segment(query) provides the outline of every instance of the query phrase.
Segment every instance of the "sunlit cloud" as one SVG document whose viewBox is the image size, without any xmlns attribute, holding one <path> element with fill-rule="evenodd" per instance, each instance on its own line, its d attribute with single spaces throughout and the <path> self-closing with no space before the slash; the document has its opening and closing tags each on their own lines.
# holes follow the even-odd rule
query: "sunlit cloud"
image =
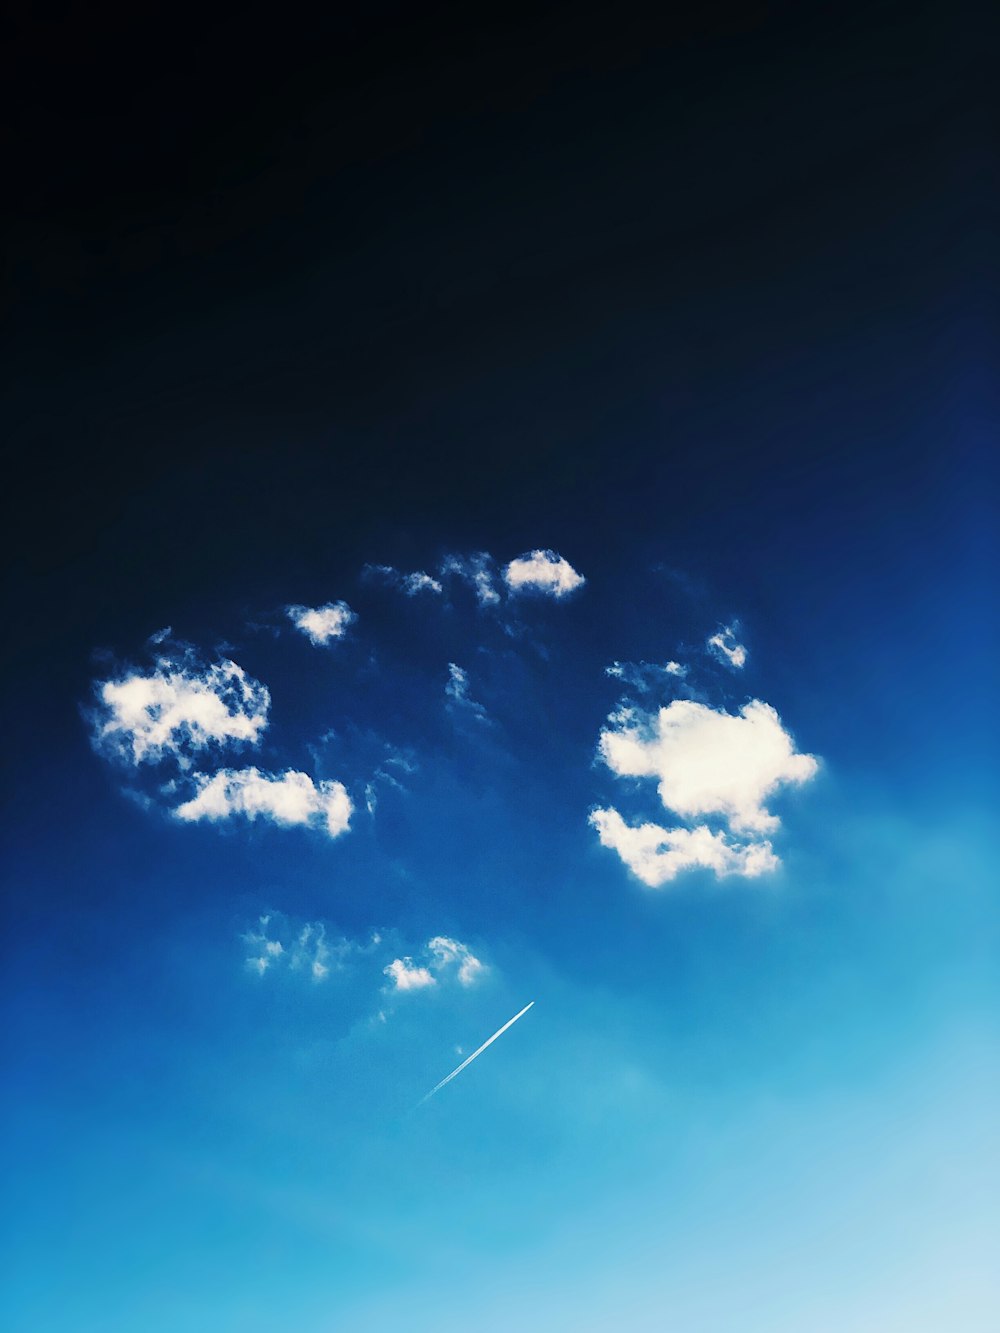
<svg viewBox="0 0 1000 1333">
<path fill-rule="evenodd" d="M 628 825 L 615 808 L 595 809 L 590 816 L 590 823 L 596 830 L 602 845 L 616 852 L 624 863 L 642 882 L 651 887 L 658 887 L 676 878 L 682 871 L 703 868 L 714 872 L 717 877 L 736 875 L 752 878 L 776 869 L 779 863 L 768 840 L 740 844 L 732 842 L 721 832 L 712 832 L 706 825 L 668 829 L 653 823 L 645 823 L 635 826 Z"/>
<path fill-rule="evenodd" d="M 345 636 L 349 627 L 358 617 L 344 600 L 314 608 L 298 605 L 289 605 L 286 609 L 286 613 L 297 629 L 305 635 L 315 646 L 324 646 Z"/>
<path fill-rule="evenodd" d="M 393 989 L 400 991 L 420 990 L 435 986 L 441 978 L 453 977 L 464 987 L 472 986 L 485 975 L 487 968 L 465 943 L 446 936 L 435 936 L 429 940 L 423 951 L 423 961 L 415 962 L 411 955 L 394 959 L 383 971 L 390 980 Z"/>
<path fill-rule="evenodd" d="M 266 686 L 250 677 L 239 665 L 227 658 L 205 665 L 191 649 L 174 655 L 161 655 L 152 671 L 131 669 L 117 678 L 97 683 L 98 706 L 92 718 L 94 743 L 104 754 L 130 764 L 157 763 L 169 757 L 187 764 L 194 753 L 214 747 L 256 744 L 267 725 L 271 697 Z"/>
<path fill-rule="evenodd" d="M 620 777 L 656 777 L 662 806 L 689 820 L 716 814 L 726 819 L 734 832 L 762 833 L 778 828 L 779 820 L 766 809 L 765 800 L 782 786 L 803 784 L 816 774 L 818 763 L 813 756 L 797 752 L 774 707 L 752 699 L 735 715 L 689 700 L 675 700 L 651 716 L 636 709 L 624 709 L 612 716 L 599 738 L 599 753 L 609 768 Z"/>
<path fill-rule="evenodd" d="M 174 817 L 185 822 L 220 822 L 239 817 L 251 821 L 261 819 L 281 827 L 312 826 L 322 829 L 329 837 L 336 838 L 348 830 L 352 809 L 351 800 L 343 784 L 337 781 L 324 781 L 316 784 L 309 775 L 291 769 L 275 776 L 251 767 L 240 770 L 224 769 L 212 775 L 200 774 L 195 777 L 196 795 L 173 810 Z"/>
<path fill-rule="evenodd" d="M 512 593 L 532 591 L 562 598 L 582 586 L 585 580 L 564 557 L 551 550 L 539 549 L 510 561 L 504 571 L 505 582 Z"/>
<path fill-rule="evenodd" d="M 396 958 L 384 968 L 384 973 L 390 980 L 396 991 L 408 991 L 424 989 L 436 985 L 436 979 L 428 967 L 415 965 L 410 957 Z"/>
</svg>

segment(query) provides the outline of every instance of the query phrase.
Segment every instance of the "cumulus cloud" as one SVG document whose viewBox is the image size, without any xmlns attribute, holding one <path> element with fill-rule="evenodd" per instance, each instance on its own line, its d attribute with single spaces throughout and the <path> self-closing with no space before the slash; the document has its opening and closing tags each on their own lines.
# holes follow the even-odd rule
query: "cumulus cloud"
<svg viewBox="0 0 1000 1333">
<path fill-rule="evenodd" d="M 496 605 L 501 601 L 500 596 L 495 587 L 494 562 L 491 556 L 484 551 L 467 556 L 448 556 L 441 565 L 441 575 L 454 575 L 469 583 L 473 588 L 480 605 Z"/>
<path fill-rule="evenodd" d="M 718 631 L 707 639 L 707 648 L 721 661 L 736 669 L 742 669 L 747 659 L 747 650 L 736 638 L 734 625 L 720 626 Z"/>
<path fill-rule="evenodd" d="M 350 625 L 358 618 L 344 600 L 314 608 L 310 608 L 300 605 L 289 605 L 286 609 L 286 613 L 297 629 L 303 633 L 315 646 L 325 646 L 334 640 L 343 639 Z"/>
<path fill-rule="evenodd" d="M 104 752 L 131 764 L 154 763 L 171 758 L 187 764 L 192 753 L 215 746 L 256 744 L 267 725 L 270 697 L 267 687 L 250 677 L 236 662 L 224 659 L 206 666 L 192 651 L 173 656 L 161 655 L 153 671 L 130 670 L 118 678 L 97 683 L 98 708 L 93 718 L 95 744 Z"/>
<path fill-rule="evenodd" d="M 396 991 L 418 990 L 436 985 L 436 979 L 427 967 L 415 965 L 410 957 L 396 958 L 383 969 L 385 975 L 389 977 Z"/>
<path fill-rule="evenodd" d="M 510 561 L 504 571 L 504 579 L 513 594 L 529 590 L 561 598 L 583 585 L 585 580 L 564 557 L 551 550 L 538 549 Z"/>
<path fill-rule="evenodd" d="M 320 827 L 333 839 L 348 830 L 353 805 L 343 784 L 336 781 L 324 781 L 316 784 L 309 775 L 291 769 L 275 776 L 251 767 L 242 770 L 224 769 L 212 775 L 200 774 L 195 777 L 196 795 L 173 810 L 174 817 L 186 822 L 208 821 L 217 822 L 239 816 L 252 821 L 260 818 L 283 827 L 306 826 Z"/>
<path fill-rule="evenodd" d="M 385 582 L 412 597 L 420 593 L 442 594 L 443 586 L 440 581 L 424 571 L 401 572 L 391 565 L 365 565 L 364 573 L 370 576 L 379 577 Z"/>
<path fill-rule="evenodd" d="M 619 776 L 656 777 L 662 805 L 687 819 L 714 814 L 723 816 L 735 832 L 763 833 L 775 829 L 780 821 L 765 808 L 764 800 L 783 785 L 804 783 L 818 771 L 815 757 L 797 752 L 774 707 L 752 699 L 735 716 L 690 700 L 675 700 L 652 716 L 628 708 L 612 716 L 600 737 L 600 752 L 607 766 Z"/>
<path fill-rule="evenodd" d="M 731 875 L 755 877 L 774 870 L 779 863 L 768 840 L 755 841 L 740 845 L 732 843 L 722 832 L 713 832 L 703 824 L 690 829 L 682 827 L 667 829 L 651 822 L 630 827 L 615 808 L 595 809 L 590 816 L 590 824 L 596 829 L 602 845 L 615 851 L 628 868 L 644 883 L 651 887 L 659 887 L 672 880 L 682 871 L 699 867 L 711 870 L 719 878 Z"/>
<path fill-rule="evenodd" d="M 437 985 L 440 976 L 454 975 L 462 986 L 471 986 L 486 973 L 486 965 L 474 955 L 467 945 L 451 937 L 437 936 L 429 940 L 423 951 L 426 961 L 416 964 L 411 956 L 394 959 L 383 971 L 397 991 L 419 990 Z"/>
<path fill-rule="evenodd" d="M 454 663 L 449 663 L 449 677 L 445 687 L 445 694 L 451 707 L 460 709 L 483 723 L 488 721 L 487 711 L 483 705 L 470 697 L 468 673 L 461 667 Z"/>
</svg>

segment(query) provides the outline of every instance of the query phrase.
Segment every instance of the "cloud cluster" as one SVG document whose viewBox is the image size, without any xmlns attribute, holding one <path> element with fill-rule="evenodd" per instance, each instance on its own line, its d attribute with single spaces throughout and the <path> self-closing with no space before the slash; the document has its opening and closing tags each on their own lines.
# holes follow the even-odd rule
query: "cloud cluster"
<svg viewBox="0 0 1000 1333">
<path fill-rule="evenodd" d="M 467 945 L 450 937 L 436 936 L 429 940 L 424 951 L 426 961 L 415 963 L 411 956 L 397 957 L 382 970 L 390 981 L 390 988 L 396 991 L 408 991 L 424 989 L 437 985 L 440 977 L 454 976 L 462 986 L 471 986 L 485 974 L 486 965 L 475 956 Z"/>
<path fill-rule="evenodd" d="M 689 700 L 675 700 L 652 715 L 627 707 L 612 715 L 600 735 L 599 752 L 606 766 L 619 777 L 654 778 L 663 807 L 689 822 L 718 817 L 743 842 L 735 842 L 701 822 L 692 828 L 666 828 L 650 823 L 630 827 L 614 808 L 595 810 L 590 817 L 603 845 L 613 848 L 640 879 L 651 885 L 665 883 L 690 866 L 705 866 L 720 876 L 734 874 L 755 876 L 775 868 L 779 862 L 765 836 L 780 824 L 764 803 L 783 786 L 805 783 L 818 771 L 815 757 L 797 752 L 775 709 L 759 700 L 751 700 L 735 715 Z"/>
<path fill-rule="evenodd" d="M 207 665 L 190 652 L 176 656 L 162 655 L 152 671 L 131 670 L 118 678 L 97 683 L 98 707 L 93 718 L 95 744 L 105 753 L 130 764 L 157 763 L 169 758 L 188 764 L 192 753 L 223 745 L 256 744 L 267 726 L 270 701 L 268 688 L 248 675 L 236 662 L 226 659 Z"/>
<path fill-rule="evenodd" d="M 551 550 L 538 549 L 510 561 L 504 571 L 504 580 L 512 593 L 531 591 L 561 598 L 582 586 L 585 580 L 564 557 Z"/>
<path fill-rule="evenodd" d="M 347 831 L 353 807 L 345 787 L 339 781 L 324 781 L 317 784 L 306 773 L 291 770 L 275 775 L 262 772 L 254 766 L 239 770 L 224 769 L 212 775 L 200 774 L 195 776 L 196 795 L 173 810 L 174 817 L 185 822 L 218 822 L 237 817 L 251 821 L 263 819 L 282 827 L 317 826 L 333 839 Z"/>
<path fill-rule="evenodd" d="M 300 605 L 289 605 L 286 609 L 286 614 L 300 632 L 302 631 L 314 646 L 326 646 L 332 641 L 342 639 L 346 634 L 349 627 L 358 617 L 344 600 L 314 608 L 310 608 Z"/>
<path fill-rule="evenodd" d="M 726 625 L 719 628 L 707 641 L 707 648 L 717 659 L 735 669 L 743 669 L 747 659 L 747 650 L 736 638 L 735 625 Z"/>
</svg>

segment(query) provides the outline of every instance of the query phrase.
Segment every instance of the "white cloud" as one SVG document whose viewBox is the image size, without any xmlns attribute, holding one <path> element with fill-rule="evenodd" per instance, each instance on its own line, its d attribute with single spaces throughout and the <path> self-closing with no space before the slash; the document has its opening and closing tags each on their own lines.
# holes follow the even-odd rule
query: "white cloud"
<svg viewBox="0 0 1000 1333">
<path fill-rule="evenodd" d="M 364 573 L 381 577 L 384 581 L 401 590 L 409 597 L 424 592 L 441 595 L 444 587 L 440 581 L 424 571 L 416 571 L 404 573 L 389 565 L 365 565 Z"/>
<path fill-rule="evenodd" d="M 194 797 L 174 809 L 174 817 L 187 822 L 206 820 L 217 822 L 238 816 L 253 821 L 260 817 L 283 827 L 310 825 L 322 827 L 332 839 L 347 831 L 353 805 L 343 784 L 336 781 L 315 782 L 306 774 L 291 769 L 279 775 L 265 774 L 253 766 L 242 770 L 224 769 L 212 775 L 200 774 L 195 777 L 197 792 Z"/>
<path fill-rule="evenodd" d="M 500 602 L 500 596 L 495 587 L 494 578 L 494 561 L 488 553 L 480 552 L 465 557 L 448 556 L 441 565 L 441 575 L 453 574 L 470 583 L 473 587 L 480 605 L 494 605 Z"/>
<path fill-rule="evenodd" d="M 266 687 L 246 674 L 238 664 L 227 659 L 205 666 L 191 652 L 180 656 L 160 656 L 155 669 L 146 673 L 134 669 L 118 679 L 100 682 L 97 687 L 99 705 L 93 721 L 97 747 L 130 763 L 159 762 L 168 757 L 187 763 L 191 752 L 229 744 L 256 744 L 267 725 L 271 697 Z"/>
<path fill-rule="evenodd" d="M 427 947 L 435 959 L 437 968 L 442 969 L 453 965 L 457 967 L 458 981 L 465 986 L 471 985 L 486 971 L 485 964 L 473 954 L 467 945 L 448 937 L 439 936 L 431 939 Z"/>
<path fill-rule="evenodd" d="M 469 694 L 469 681 L 467 672 L 461 667 L 454 663 L 449 663 L 449 678 L 445 686 L 445 694 L 452 707 L 458 707 L 483 722 L 489 721 L 487 711 L 482 704 L 472 699 Z"/>
<path fill-rule="evenodd" d="M 707 647 L 718 659 L 736 669 L 742 669 L 747 659 L 747 649 L 735 639 L 735 625 L 720 626 L 718 631 L 707 640 Z"/>
<path fill-rule="evenodd" d="M 316 646 L 325 646 L 333 640 L 342 639 L 357 616 L 345 602 L 339 601 L 314 608 L 310 608 L 300 605 L 290 605 L 286 607 L 286 613 L 296 627 Z"/>
<path fill-rule="evenodd" d="M 425 989 L 437 984 L 439 976 L 453 972 L 461 986 L 471 986 L 484 975 L 487 969 L 485 964 L 473 954 L 467 945 L 450 937 L 436 936 L 429 940 L 423 951 L 427 963 L 415 963 L 412 957 L 406 956 L 393 960 L 382 972 L 389 977 L 396 991 Z"/>
<path fill-rule="evenodd" d="M 550 550 L 539 549 L 510 561 L 504 572 L 504 578 L 512 593 L 531 590 L 562 598 L 584 584 L 585 580 L 569 563 L 565 558 Z"/>
<path fill-rule="evenodd" d="M 628 868 L 649 887 L 658 887 L 672 880 L 682 871 L 699 867 L 712 870 L 718 878 L 731 875 L 755 877 L 774 870 L 780 864 L 768 841 L 756 841 L 741 845 L 731 843 L 722 832 L 713 832 L 704 824 L 691 829 L 683 828 L 666 829 L 652 822 L 630 827 L 615 808 L 593 810 L 589 821 L 597 831 L 602 845 L 615 851 Z"/>
<path fill-rule="evenodd" d="M 385 975 L 389 977 L 397 991 L 405 991 L 422 989 L 436 985 L 436 979 L 427 967 L 415 965 L 410 957 L 396 958 L 383 969 Z"/>
<path fill-rule="evenodd" d="M 818 765 L 813 756 L 796 752 L 791 736 L 784 730 L 777 712 L 766 703 L 751 699 L 736 716 L 690 700 L 675 700 L 652 716 L 628 709 L 613 715 L 600 737 L 600 752 L 605 762 L 618 776 L 657 777 L 659 795 L 665 807 L 688 819 L 714 814 L 723 816 L 734 832 L 764 833 L 777 827 L 780 821 L 765 808 L 764 800 L 782 785 L 804 783 L 816 773 Z"/>
</svg>

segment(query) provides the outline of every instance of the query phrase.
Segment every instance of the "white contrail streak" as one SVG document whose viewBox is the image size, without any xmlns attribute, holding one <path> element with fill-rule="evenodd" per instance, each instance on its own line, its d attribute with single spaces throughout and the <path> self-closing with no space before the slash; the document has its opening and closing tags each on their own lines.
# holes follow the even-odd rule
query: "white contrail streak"
<svg viewBox="0 0 1000 1333">
<path fill-rule="evenodd" d="M 459 1074 L 505 1032 L 534 1005 L 533 1000 L 492 1035 L 475 1051 L 425 1095 L 417 1105 L 422 1105 Z"/>
</svg>

